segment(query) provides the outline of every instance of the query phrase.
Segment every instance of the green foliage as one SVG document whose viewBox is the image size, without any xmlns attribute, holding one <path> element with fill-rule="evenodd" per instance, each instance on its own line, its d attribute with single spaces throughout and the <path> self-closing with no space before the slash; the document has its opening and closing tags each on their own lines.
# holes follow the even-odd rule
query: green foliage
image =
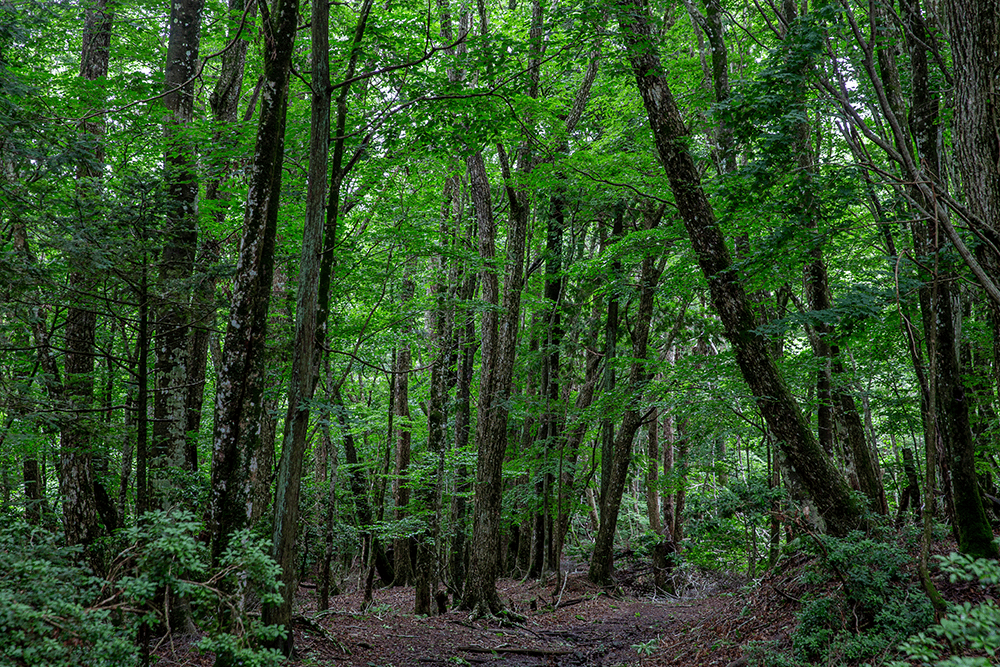
<svg viewBox="0 0 1000 667">
<path fill-rule="evenodd" d="M 883 653 L 904 637 L 925 628 L 932 620 L 932 609 L 924 596 L 909 580 L 904 569 L 910 558 L 906 551 L 893 543 L 867 537 L 857 531 L 842 539 L 817 535 L 809 548 L 817 557 L 815 570 L 807 575 L 807 582 L 817 586 L 829 583 L 837 583 L 836 592 L 826 592 L 820 597 L 806 601 L 798 615 L 799 624 L 792 636 L 795 657 L 812 664 L 835 665 L 843 662 L 870 659 Z"/>
<path fill-rule="evenodd" d="M 231 657 L 234 665 L 276 665 L 282 658 L 279 652 L 260 647 L 262 642 L 277 637 L 280 628 L 262 625 L 259 618 L 249 614 L 242 603 L 246 590 L 257 592 L 262 602 L 276 602 L 279 570 L 267 552 L 265 543 L 244 530 L 234 534 L 218 568 L 210 568 L 207 549 L 197 538 L 203 527 L 189 512 L 156 512 L 145 515 L 141 526 L 125 532 L 130 546 L 123 551 L 107 578 L 97 577 L 82 561 L 81 548 L 60 546 L 58 535 L 11 520 L 0 532 L 0 656 L 5 664 L 36 667 L 119 666 L 134 664 L 137 657 L 136 630 L 142 622 L 158 628 L 166 594 L 188 600 L 196 623 L 207 633 L 198 648 Z"/>
<path fill-rule="evenodd" d="M 109 599 L 106 582 L 93 574 L 89 568 L 81 564 L 81 548 L 60 546 L 57 535 L 10 520 L 0 533 L 0 662 L 6 665 L 41 667 L 107 667 L 132 664 L 136 649 L 126 632 L 115 624 L 120 617 L 113 595 Z"/>
<path fill-rule="evenodd" d="M 989 667 L 995 664 L 997 656 L 1000 652 L 1000 608 L 993 599 L 976 605 L 969 602 L 953 605 L 948 614 L 925 632 L 916 633 L 906 641 L 899 644 L 898 648 L 912 661 L 935 667 Z M 949 573 L 951 582 L 978 580 L 980 584 L 994 586 L 1000 583 L 1000 563 L 991 559 L 976 559 L 954 552 L 946 556 L 937 556 L 943 570 Z M 942 658 L 942 653 L 948 650 L 953 653 L 972 651 L 985 655 L 989 657 L 953 655 Z M 896 661 L 890 667 L 907 667 L 910 662 Z"/>
</svg>

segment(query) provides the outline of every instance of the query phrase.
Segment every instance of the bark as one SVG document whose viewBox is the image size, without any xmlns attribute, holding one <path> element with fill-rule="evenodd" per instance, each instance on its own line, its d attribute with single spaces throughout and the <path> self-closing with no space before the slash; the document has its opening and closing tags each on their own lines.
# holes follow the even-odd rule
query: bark
<svg viewBox="0 0 1000 667">
<path fill-rule="evenodd" d="M 326 492 L 321 496 L 323 500 L 319 502 L 321 514 L 324 520 L 324 548 L 321 564 L 319 587 L 319 598 L 317 606 L 319 611 L 329 610 L 329 600 L 332 586 L 331 577 L 331 569 L 334 553 L 336 509 L 337 469 L 337 450 L 331 438 L 329 420 L 322 424 L 323 433 L 322 448 L 324 460 L 321 469 L 323 473 L 322 478 L 317 480 L 319 489 Z"/>
<path fill-rule="evenodd" d="M 36 526 L 41 524 L 42 515 L 45 511 L 45 501 L 42 486 L 41 472 L 36 458 L 26 458 L 23 462 L 23 479 L 25 498 L 25 518 L 28 523 Z"/>
<path fill-rule="evenodd" d="M 605 327 L 604 376 L 602 391 L 608 395 L 614 391 L 616 382 L 615 362 L 619 320 L 619 302 L 617 296 L 617 289 L 613 289 L 608 297 L 607 314 Z M 600 497 L 601 521 L 604 522 L 604 500 L 611 477 L 614 457 L 614 428 L 610 417 L 605 417 L 602 421 L 601 462 L 601 476 Z M 607 241 L 611 246 L 620 239 L 623 233 L 624 206 L 620 204 L 615 209 L 611 238 Z M 616 258 L 612 263 L 612 282 L 621 281 L 622 264 Z"/>
<path fill-rule="evenodd" d="M 995 239 L 1000 231 L 1000 112 L 997 102 L 997 71 L 1000 66 L 1000 8 L 996 0 L 950 0 L 946 4 L 951 26 L 950 32 L 955 76 L 955 133 L 956 151 L 970 208 Z M 939 414 L 947 439 L 960 551 L 975 557 L 998 558 L 998 549 L 984 509 L 975 468 L 975 445 L 968 420 L 968 396 L 961 378 L 961 368 L 956 365 L 940 369 L 939 376 L 947 384 L 938 387 L 939 403 L 951 405 L 950 415 Z M 1000 278 L 1000 256 L 985 243 L 978 251 L 981 263 L 994 283 Z M 938 341 L 939 355 L 947 355 L 949 366 L 955 353 L 947 338 Z M 949 294 L 945 292 L 939 302 L 939 322 L 948 316 Z M 991 304 L 995 334 L 999 320 L 996 304 Z"/>
<path fill-rule="evenodd" d="M 920 495 L 918 478 L 914 463 L 912 451 L 908 448 L 903 448 L 902 453 L 903 463 L 907 484 L 900 496 L 896 521 L 897 526 L 901 526 L 907 509 L 912 509 L 915 518 L 919 519 L 920 503 Z"/>
<path fill-rule="evenodd" d="M 410 324 L 405 324 L 401 333 L 404 339 L 397 349 L 395 373 L 396 379 L 394 401 L 397 429 L 395 468 L 393 480 L 394 518 L 400 522 L 406 519 L 409 512 L 410 488 L 406 477 L 411 459 L 411 431 L 408 388 L 411 365 L 411 353 L 408 338 L 411 331 Z M 413 573 L 413 564 L 411 558 L 411 537 L 405 536 L 396 539 L 394 545 L 394 586 L 405 586 L 410 583 Z M 404 280 L 399 307 L 404 313 L 414 295 L 415 285 L 411 277 L 407 276 Z"/>
<path fill-rule="evenodd" d="M 640 276 L 640 293 L 632 333 L 632 362 L 629 377 L 629 397 L 626 410 L 614 441 L 613 456 L 605 491 L 601 499 L 601 522 L 596 538 L 588 576 L 591 581 L 600 585 L 608 585 L 612 579 L 614 538 L 621 502 L 632 456 L 632 445 L 635 435 L 647 416 L 642 413 L 641 401 L 644 389 L 652 376 L 647 367 L 647 350 L 655 298 L 655 290 L 663 266 L 658 267 L 654 258 L 649 255 L 642 260 Z M 663 208 L 653 215 L 647 214 L 646 230 L 654 228 L 663 214 Z"/>
<path fill-rule="evenodd" d="M 460 353 L 456 383 L 455 432 L 455 451 L 459 453 L 466 451 L 469 445 L 471 426 L 471 387 L 474 371 L 474 363 L 478 342 L 475 329 L 475 317 L 469 309 L 465 309 L 456 328 L 459 332 L 458 346 Z M 467 465 L 458 465 L 456 473 L 456 484 L 453 514 L 455 538 L 452 544 L 451 562 L 452 592 L 458 600 L 463 597 L 469 551 L 466 537 L 468 530 L 468 503 L 466 499 L 473 489 L 473 482 Z M 473 272 L 465 276 L 460 295 L 461 301 L 467 303 L 474 295 L 478 280 Z"/>
<path fill-rule="evenodd" d="M 174 471 L 182 470 L 193 471 L 197 466 L 197 453 L 187 442 L 190 349 L 188 337 L 191 320 L 190 285 L 197 243 L 198 201 L 197 150 L 189 131 L 194 109 L 194 75 L 198 66 L 201 23 L 204 0 L 180 0 L 171 4 L 165 74 L 164 104 L 169 114 L 164 129 L 165 136 L 164 177 L 166 189 L 166 220 L 161 234 L 164 240 L 158 270 L 155 310 L 155 369 L 154 416 L 149 480 L 156 504 L 165 509 L 175 504 L 178 498 L 171 493 L 177 483 L 171 478 Z"/>
<path fill-rule="evenodd" d="M 214 537 L 213 555 L 216 559 L 225 551 L 229 535 L 245 525 L 249 513 L 249 455 L 256 449 L 261 417 L 262 396 L 266 374 L 264 359 L 268 310 L 274 264 L 274 251 L 284 143 L 284 130 L 292 52 L 298 11 L 298 0 L 277 0 L 269 12 L 262 3 L 265 84 L 262 89 L 260 116 L 254 153 L 250 168 L 248 198 L 217 387 L 213 439 L 213 463 L 208 529 Z M 293 470 L 287 470 L 279 482 L 284 507 L 291 478 L 298 479 Z M 274 606 L 267 605 L 264 610 L 269 623 L 288 625 Z M 291 636 L 278 644 L 287 653 L 291 648 Z M 282 526 L 279 520 L 275 526 L 275 535 L 282 535 Z M 283 549 L 275 544 L 275 555 Z"/>
<path fill-rule="evenodd" d="M 479 615 L 503 613 L 503 606 L 496 588 L 496 581 L 500 572 L 500 524 L 502 504 L 502 464 L 507 442 L 507 421 L 518 332 L 528 211 L 525 195 L 514 191 L 508 179 L 507 191 L 510 210 L 503 298 L 501 303 L 495 249 L 496 231 L 488 182 L 481 153 L 476 153 L 468 159 L 470 185 L 477 221 L 480 256 L 485 266 L 481 274 L 482 300 L 491 306 L 483 314 L 481 330 L 482 342 L 479 402 L 477 408 L 476 444 L 477 456 L 473 534 L 468 585 L 461 607 Z"/>
<path fill-rule="evenodd" d="M 316 341 L 319 281 L 323 240 L 326 177 L 330 119 L 329 45 L 329 5 L 323 2 L 313 3 L 311 19 L 312 90 L 309 165 L 306 207 L 296 305 L 294 355 L 290 381 L 274 507 L 273 553 L 282 570 L 282 603 L 275 607 L 266 607 L 268 621 L 286 627 L 287 635 L 279 647 L 287 657 L 293 654 L 291 624 L 292 606 L 297 585 L 296 569 L 302 469 L 305 454 L 311 402 L 313 398 L 318 372 Z"/>
<path fill-rule="evenodd" d="M 655 46 L 646 8 L 637 0 L 622 0 L 619 18 L 628 54 L 649 119 L 659 155 L 670 184 L 678 210 L 692 243 L 702 271 L 709 284 L 712 303 L 722 320 L 726 337 L 732 347 L 738 365 L 769 427 L 774 434 L 790 465 L 801 478 L 804 487 L 816 502 L 823 524 L 834 535 L 845 535 L 862 523 L 861 512 L 842 476 L 831 464 L 811 431 L 771 355 L 766 340 L 756 333 L 754 319 L 744 285 L 730 258 L 730 254 L 709 202 L 700 184 L 700 175 L 685 142 L 686 130 L 665 78 Z"/>
<path fill-rule="evenodd" d="M 64 530 L 68 544 L 89 547 L 99 534 L 99 520 L 92 466 L 92 416 L 89 410 L 93 404 L 94 386 L 93 375 L 97 316 L 92 303 L 87 303 L 97 283 L 88 259 L 77 257 L 71 261 L 70 288 L 77 295 L 77 301 L 68 308 L 65 329 L 65 373 L 61 393 L 69 413 L 61 425 L 59 483 L 62 502 Z M 100 1 L 86 9 L 80 75 L 91 82 L 107 76 L 113 15 L 105 1 Z M 90 142 L 89 150 L 77 169 L 78 191 L 85 226 L 95 217 L 103 177 L 104 155 L 102 143 L 104 128 L 104 117 L 99 115 L 84 124 L 85 139 Z M 77 240 L 87 244 L 89 232 L 84 231 Z M 92 565 L 99 565 L 93 553 L 88 555 Z"/>
<path fill-rule="evenodd" d="M 225 153 L 237 144 L 239 112 L 246 57 L 249 40 L 246 36 L 246 27 L 240 24 L 245 11 L 248 21 L 256 16 L 256 2 L 247 10 L 244 0 L 227 0 L 230 24 L 227 30 L 227 41 L 234 42 L 221 56 L 222 63 L 218 79 L 209 99 L 214 122 L 213 145 L 220 153 L 206 181 L 204 201 L 214 220 L 214 229 L 223 229 L 229 209 L 230 197 L 224 185 L 236 171 L 236 164 Z M 187 413 L 188 460 L 197 468 L 197 453 L 193 448 L 196 442 L 195 435 L 200 432 L 207 364 L 212 334 L 216 324 L 216 306 L 215 293 L 218 280 L 213 267 L 221 259 L 222 241 L 202 234 L 196 263 L 192 299 L 192 325 L 189 338 Z M 251 100 L 248 115 L 255 103 Z"/>
<path fill-rule="evenodd" d="M 431 593 L 434 587 L 435 555 L 434 545 L 440 542 L 441 502 L 446 446 L 447 401 L 448 395 L 448 366 L 451 358 L 452 320 L 449 301 L 454 303 L 453 283 L 449 283 L 449 267 L 445 253 L 433 257 L 434 283 L 431 288 L 432 310 L 429 314 L 429 344 L 431 359 L 430 393 L 427 414 L 428 423 L 427 450 L 435 459 L 435 476 L 432 484 L 422 486 L 419 495 L 424 511 L 429 512 L 430 522 L 417 540 L 417 564 L 415 576 L 415 614 L 432 615 Z M 445 181 L 439 236 L 440 247 L 447 250 L 458 222 L 460 187 L 459 178 L 452 176 Z"/>
<path fill-rule="evenodd" d="M 563 459 L 567 462 L 560 476 L 561 482 L 557 508 L 558 528 L 556 538 L 557 542 L 556 547 L 557 562 L 561 563 L 561 557 L 572 514 L 572 508 L 579 496 L 577 468 L 579 457 L 579 452 L 590 423 L 579 417 L 576 422 L 569 424 L 564 442 L 565 449 L 560 458 L 561 464 Z M 599 380 L 600 355 L 596 350 L 596 345 L 586 345 L 586 367 L 584 381 L 578 392 L 575 405 L 578 416 L 582 414 L 592 405 L 596 386 Z"/>
</svg>

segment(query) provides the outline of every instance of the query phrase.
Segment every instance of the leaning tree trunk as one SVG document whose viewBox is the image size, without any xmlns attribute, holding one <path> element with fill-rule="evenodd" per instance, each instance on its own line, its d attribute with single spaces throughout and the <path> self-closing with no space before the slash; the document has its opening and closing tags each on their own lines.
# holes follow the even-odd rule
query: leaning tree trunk
<svg viewBox="0 0 1000 667">
<path fill-rule="evenodd" d="M 726 337 L 732 347 L 738 365 L 769 427 L 774 434 L 789 464 L 796 472 L 804 489 L 816 503 L 820 516 L 810 518 L 836 535 L 844 535 L 862 523 L 862 514 L 845 481 L 823 452 L 782 376 L 763 337 L 758 334 L 743 282 L 732 263 L 728 247 L 714 216 L 714 211 L 701 187 L 700 176 L 686 142 L 686 130 L 675 101 L 668 86 L 655 44 L 646 8 L 639 0 L 622 0 L 619 5 L 619 19 L 627 51 L 652 129 L 658 153 L 671 186 L 675 201 L 710 289 L 712 302 L 723 323 Z"/>
<path fill-rule="evenodd" d="M 813 327 L 816 333 L 814 347 L 819 363 L 817 374 L 818 423 L 819 441 L 824 450 L 832 456 L 843 450 L 850 461 L 861 491 L 867 497 L 872 510 L 883 515 L 889 513 L 877 460 L 867 442 L 854 399 L 842 385 L 844 380 L 843 365 L 838 359 L 839 347 L 836 343 L 834 327 L 819 317 Z M 793 148 L 799 191 L 803 193 L 794 213 L 802 219 L 815 240 L 809 250 L 809 261 L 805 268 L 805 288 L 811 310 L 820 313 L 830 310 L 832 302 L 822 240 L 826 235 L 819 233 L 816 210 L 813 174 L 815 164 L 810 139 L 810 124 L 804 121 L 796 124 Z M 782 7 L 786 25 L 794 26 L 798 8 L 793 0 L 784 0 Z M 805 113 L 805 92 L 804 88 L 795 95 L 794 103 Z M 794 27 L 786 32 L 785 40 L 791 43 L 799 39 Z M 805 62 L 803 69 L 811 66 Z"/>
</svg>

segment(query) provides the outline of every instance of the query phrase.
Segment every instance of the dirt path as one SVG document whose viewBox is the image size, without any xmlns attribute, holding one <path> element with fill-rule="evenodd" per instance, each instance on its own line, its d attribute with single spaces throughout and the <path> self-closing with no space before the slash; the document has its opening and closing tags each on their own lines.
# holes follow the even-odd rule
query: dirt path
<svg viewBox="0 0 1000 667">
<path fill-rule="evenodd" d="M 470 620 L 465 612 L 455 610 L 431 617 L 413 617 L 413 589 L 389 589 L 376 592 L 375 604 L 367 614 L 360 613 L 358 595 L 338 595 L 330 612 L 317 618 L 321 628 L 302 622 L 296 631 L 301 665 L 331 665 L 383 667 L 469 665 L 502 665 L 510 667 L 592 665 L 729 665 L 740 653 L 732 642 L 706 642 L 706 624 L 718 621 L 733 600 L 732 594 L 692 598 L 674 598 L 607 593 L 591 586 L 580 573 L 571 575 L 560 598 L 548 587 L 536 582 L 501 581 L 499 587 L 502 598 L 526 620 L 518 625 L 501 625 L 496 621 Z"/>
</svg>

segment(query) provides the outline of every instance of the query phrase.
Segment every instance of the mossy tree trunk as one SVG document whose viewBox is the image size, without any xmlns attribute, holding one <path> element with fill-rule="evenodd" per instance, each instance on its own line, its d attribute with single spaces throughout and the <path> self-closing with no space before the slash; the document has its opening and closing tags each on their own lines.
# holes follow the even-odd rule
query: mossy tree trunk
<svg viewBox="0 0 1000 667">
<path fill-rule="evenodd" d="M 843 535 L 862 524 L 861 509 L 851 495 L 848 485 L 820 447 L 774 360 L 765 339 L 758 334 L 743 282 L 731 260 L 729 250 L 716 220 L 713 209 L 701 186 L 700 176 L 686 142 L 687 132 L 663 72 L 646 7 L 637 0 L 623 0 L 618 6 L 619 20 L 628 55 L 651 126 L 658 153 L 670 184 L 678 210 L 690 238 L 701 269 L 709 285 L 712 303 L 723 323 L 725 335 L 733 350 L 736 360 L 761 412 L 791 467 L 798 473 L 806 490 L 814 500 L 827 529 L 834 535 Z"/>
</svg>

